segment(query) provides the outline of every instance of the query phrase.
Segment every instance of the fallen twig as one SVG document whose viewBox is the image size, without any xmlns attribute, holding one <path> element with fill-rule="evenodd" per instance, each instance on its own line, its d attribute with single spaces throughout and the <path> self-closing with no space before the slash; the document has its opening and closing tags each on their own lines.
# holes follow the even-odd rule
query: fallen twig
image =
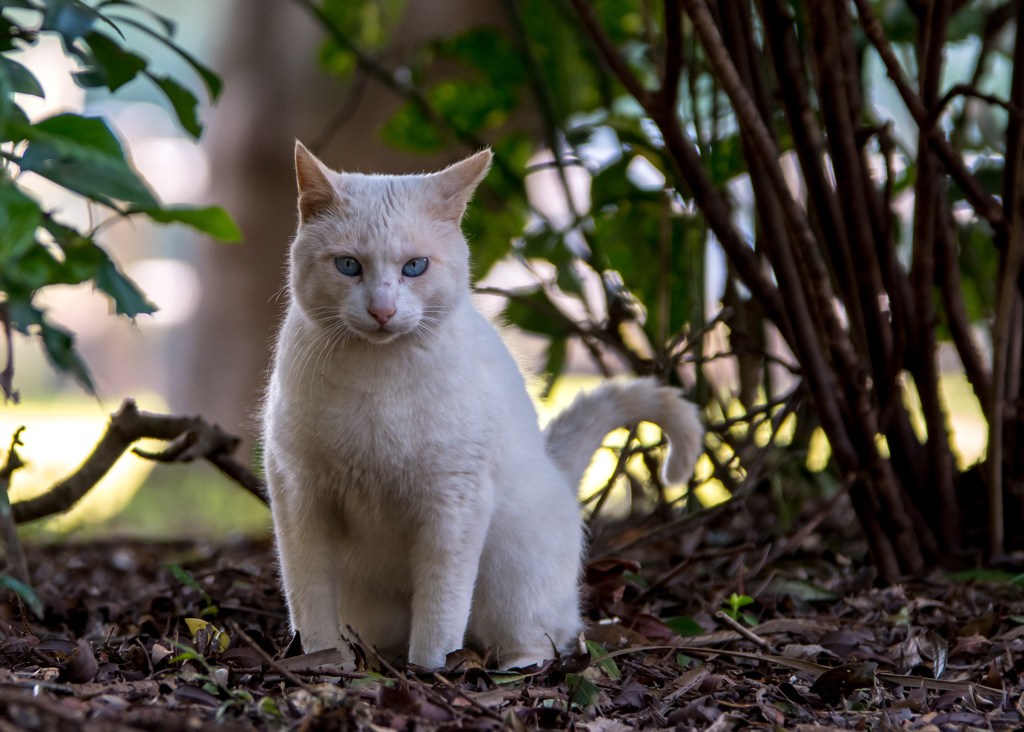
<svg viewBox="0 0 1024 732">
<path fill-rule="evenodd" d="M 229 625 L 234 633 L 238 635 L 260 658 L 269 667 L 297 686 L 315 695 L 317 690 L 311 685 L 301 679 L 294 673 L 277 662 L 253 639 L 235 622 L 229 620 Z"/>
<path fill-rule="evenodd" d="M 769 642 L 745 627 L 740 623 L 723 611 L 720 610 L 715 613 L 715 617 L 734 630 L 748 640 L 765 649 L 769 648 Z"/>
</svg>

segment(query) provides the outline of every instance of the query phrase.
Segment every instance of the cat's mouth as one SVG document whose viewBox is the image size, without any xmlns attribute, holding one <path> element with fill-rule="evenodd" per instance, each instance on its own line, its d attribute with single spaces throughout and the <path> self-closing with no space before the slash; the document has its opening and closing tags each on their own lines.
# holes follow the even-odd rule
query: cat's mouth
<svg viewBox="0 0 1024 732">
<path fill-rule="evenodd" d="M 363 330 L 362 334 L 365 339 L 375 343 L 385 343 L 402 334 L 397 330 L 384 324 L 376 328 L 368 330 Z"/>
</svg>

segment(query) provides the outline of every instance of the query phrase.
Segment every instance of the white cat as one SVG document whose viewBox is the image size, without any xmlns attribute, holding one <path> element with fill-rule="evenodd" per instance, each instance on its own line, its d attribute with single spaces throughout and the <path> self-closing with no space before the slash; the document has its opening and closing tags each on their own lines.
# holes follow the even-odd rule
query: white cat
<svg viewBox="0 0 1024 732">
<path fill-rule="evenodd" d="M 542 433 L 520 372 L 495 327 L 473 307 L 470 294 L 469 251 L 459 225 L 467 203 L 488 168 L 492 154 L 486 150 L 433 175 L 387 176 L 334 173 L 298 143 L 296 153 L 300 222 L 290 255 L 290 304 L 279 335 L 263 417 L 266 466 L 282 572 L 292 623 L 307 651 L 346 646 L 347 626 L 386 655 L 431 668 L 444 665 L 446 655 L 468 643 L 491 652 L 503 668 L 538 662 L 572 645 L 581 627 L 578 584 L 585 538 L 575 490 L 593 453 L 610 430 L 646 419 L 662 426 L 671 444 L 663 474 L 670 484 L 687 480 L 702 449 L 702 431 L 695 407 L 652 379 L 606 384 L 576 401 Z"/>
</svg>

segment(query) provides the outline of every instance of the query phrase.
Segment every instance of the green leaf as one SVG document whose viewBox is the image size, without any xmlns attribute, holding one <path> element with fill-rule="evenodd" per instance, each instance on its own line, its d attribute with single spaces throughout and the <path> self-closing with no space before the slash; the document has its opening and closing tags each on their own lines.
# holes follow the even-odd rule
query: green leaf
<svg viewBox="0 0 1024 732">
<path fill-rule="evenodd" d="M 574 704 L 585 709 L 595 707 L 599 700 L 600 690 L 595 684 L 579 674 L 567 674 L 565 680 L 568 687 L 570 705 Z"/>
<path fill-rule="evenodd" d="M 47 118 L 33 125 L 27 139 L 31 141 L 37 140 L 49 143 L 69 154 L 79 153 L 84 151 L 93 152 L 105 157 L 124 160 L 123 150 L 119 142 L 104 120 L 97 117 L 87 117 L 69 113 L 65 113 Z"/>
<path fill-rule="evenodd" d="M 115 199 L 148 207 L 157 207 L 158 203 L 148 188 L 128 164 L 120 144 L 103 119 L 61 113 L 22 130 L 30 144 L 18 163 L 23 169 L 35 172 L 66 188 L 109 206 L 115 207 Z"/>
<path fill-rule="evenodd" d="M 9 130 L 12 122 L 11 117 L 14 106 L 13 98 L 14 100 L 15 88 L 14 81 L 9 74 L 6 65 L 0 64 L 0 122 L 4 135 L 5 142 L 10 134 Z"/>
<path fill-rule="evenodd" d="M 963 7 L 950 18 L 946 41 L 951 42 L 962 41 L 969 38 L 981 38 L 985 31 L 986 21 L 991 11 L 985 7 L 967 5 L 969 6 Z"/>
<path fill-rule="evenodd" d="M 205 597 L 207 594 L 190 573 L 178 564 L 168 563 L 161 565 L 169 571 L 175 579 L 198 592 Z M 199 621 L 199 623 L 206 624 L 206 621 Z M 190 630 L 195 633 L 190 623 Z M 186 620 L 187 624 L 190 621 Z"/>
<path fill-rule="evenodd" d="M 0 587 L 3 587 L 17 594 L 29 607 L 38 618 L 43 618 L 45 612 L 43 604 L 37 594 L 31 587 L 17 579 L 4 575 L 0 575 Z"/>
<path fill-rule="evenodd" d="M 447 79 L 438 83 L 431 88 L 428 95 L 432 106 L 461 134 L 473 133 L 493 128 L 503 124 L 518 104 L 518 96 L 516 88 L 495 84 L 490 80 L 473 81 L 462 79 Z"/>
<path fill-rule="evenodd" d="M 97 10 L 108 7 L 115 6 L 119 6 L 138 11 L 145 14 L 159 23 L 163 26 L 164 33 L 168 36 L 173 36 L 176 31 L 176 23 L 172 20 L 139 3 L 128 0 L 104 0 L 95 5 Z"/>
<path fill-rule="evenodd" d="M 0 56 L 4 72 L 8 77 L 13 92 L 28 94 L 42 98 L 45 96 L 43 90 L 35 76 L 25 67 L 16 61 L 5 56 Z"/>
<path fill-rule="evenodd" d="M 639 37 L 644 28 L 644 13 L 646 12 L 641 0 L 599 0 L 593 4 L 603 26 L 607 31 L 614 42 L 618 44 L 633 38 Z"/>
<path fill-rule="evenodd" d="M 110 261 L 108 255 L 90 239 L 85 239 L 77 246 L 64 248 L 64 261 L 59 264 L 60 268 L 58 272 L 53 275 L 52 283 L 77 284 L 89 280 L 95 280 L 99 275 L 102 267 Z"/>
<path fill-rule="evenodd" d="M 696 621 L 692 618 L 687 616 L 674 616 L 676 617 L 665 618 L 661 620 L 676 634 L 684 637 L 701 635 L 705 633 L 704 628 Z"/>
<path fill-rule="evenodd" d="M 513 193 L 499 194 L 492 181 L 498 178 L 498 173 L 493 173 L 484 183 L 477 197 L 469 206 L 462 222 L 462 227 L 470 248 L 473 274 L 477 280 L 485 276 L 495 263 L 509 254 L 514 238 L 520 235 L 529 218 L 529 208 L 524 198 Z M 496 205 L 491 203 L 492 196 L 501 202 Z"/>
<path fill-rule="evenodd" d="M 621 674 L 613 658 L 608 658 L 596 664 L 611 678 L 620 678 Z M 586 645 L 590 653 L 592 658 L 597 659 L 602 657 L 608 655 L 607 649 L 602 645 L 596 642 L 587 640 Z"/>
<path fill-rule="evenodd" d="M 129 18 L 117 15 L 116 20 L 139 29 L 158 40 L 176 53 L 200 75 L 206 87 L 212 101 L 216 101 L 219 97 L 222 87 L 222 81 L 216 74 L 189 52 L 175 43 L 167 36 L 160 34 L 144 24 Z"/>
<path fill-rule="evenodd" d="M 48 323 L 44 320 L 41 324 L 41 329 L 40 333 L 47 356 L 53 365 L 60 371 L 70 373 L 84 390 L 91 395 L 95 395 L 95 389 L 85 365 L 74 346 L 74 337 L 69 331 Z"/>
<path fill-rule="evenodd" d="M 42 323 L 42 313 L 32 305 L 30 298 L 25 296 L 14 296 L 8 291 L 8 304 L 10 317 L 12 324 L 18 332 L 28 335 L 30 326 Z"/>
<path fill-rule="evenodd" d="M 23 194 L 16 186 L 5 183 L 0 186 L 0 264 L 22 257 L 34 243 L 34 233 L 42 222 L 42 215 L 38 204 Z"/>
<path fill-rule="evenodd" d="M 537 333 L 555 338 L 565 338 L 570 334 L 571 330 L 564 315 L 560 314 L 552 304 L 543 290 L 539 288 L 515 291 L 514 296 L 509 299 L 505 314 L 509 321 L 526 331 Z"/>
<path fill-rule="evenodd" d="M 90 238 L 84 235 L 76 229 L 69 227 L 58 222 L 51 217 L 48 216 L 43 219 L 43 226 L 53 237 L 58 244 L 65 250 L 69 248 L 83 245 L 92 242 Z"/>
<path fill-rule="evenodd" d="M 135 78 L 138 73 L 146 69 L 148 62 L 145 58 L 124 49 L 114 40 L 102 33 L 95 31 L 84 36 L 98 69 L 92 73 L 98 73 L 100 84 L 88 83 L 88 77 L 83 75 L 78 77 L 87 86 L 103 85 L 114 91 Z"/>
<path fill-rule="evenodd" d="M 639 189 L 628 177 L 627 170 L 634 156 L 624 156 L 624 157 L 600 171 L 592 180 L 592 210 L 600 210 L 606 206 L 616 206 L 627 200 L 657 201 L 661 194 L 657 191 Z"/>
<path fill-rule="evenodd" d="M 171 103 L 177 117 L 184 129 L 194 138 L 198 138 L 202 131 L 202 126 L 197 117 L 198 100 L 192 92 L 178 83 L 170 77 L 147 74 L 152 81 L 160 88 Z"/>
<path fill-rule="evenodd" d="M 711 146 L 710 164 L 713 182 L 720 185 L 725 183 L 733 178 L 746 172 L 746 159 L 743 153 L 742 141 L 738 132 L 728 137 L 714 141 Z"/>
<path fill-rule="evenodd" d="M 75 42 L 90 32 L 98 21 L 106 24 L 113 28 L 120 34 L 120 30 L 106 17 L 80 0 L 48 0 L 41 30 L 57 32 L 61 36 L 61 40 L 66 52 L 70 55 L 76 55 Z"/>
<path fill-rule="evenodd" d="M 382 141 L 390 146 L 409 151 L 423 153 L 441 151 L 445 145 L 445 140 L 433 124 L 424 114 L 421 108 L 413 102 L 409 102 L 399 109 L 379 130 Z"/>
<path fill-rule="evenodd" d="M 753 603 L 754 601 L 752 597 L 744 595 L 739 595 L 733 592 L 728 599 L 729 606 L 735 611 L 742 607 Z"/>
<path fill-rule="evenodd" d="M 96 283 L 98 287 L 112 298 L 115 304 L 117 314 L 134 318 L 141 314 L 152 314 L 157 310 L 156 306 L 149 302 L 132 281 L 122 274 L 113 262 L 108 259 L 100 268 L 96 278 Z"/>
<path fill-rule="evenodd" d="M 5 267 L 3 273 L 3 280 L 5 288 L 27 293 L 31 293 L 44 286 L 52 284 L 73 284 L 69 275 L 69 268 L 59 261 L 42 245 L 34 242 L 22 256 Z"/>
<path fill-rule="evenodd" d="M 260 711 L 264 714 L 275 717 L 281 717 L 282 715 L 274 699 L 269 696 L 263 696 L 260 700 L 257 705 Z"/>
<path fill-rule="evenodd" d="M 527 79 L 526 68 L 522 55 L 503 31 L 493 27 L 475 27 L 449 38 L 436 42 L 436 49 L 440 56 L 449 58 L 479 71 L 495 86 L 509 87 L 524 83 Z"/>
<path fill-rule="evenodd" d="M 10 87 L 3 82 L 7 80 L 0 72 L 0 92 L 5 93 L 5 99 L 0 102 L 0 142 L 21 142 L 24 138 L 24 130 L 28 128 L 30 123 L 27 116 L 18 104 L 12 101 L 11 96 L 14 92 L 8 93 Z"/>
<path fill-rule="evenodd" d="M 141 213 L 160 223 L 182 223 L 225 242 L 240 242 L 243 236 L 237 226 L 228 214 L 221 207 L 196 208 L 185 206 L 170 206 L 159 208 L 131 208 L 128 213 Z"/>
</svg>

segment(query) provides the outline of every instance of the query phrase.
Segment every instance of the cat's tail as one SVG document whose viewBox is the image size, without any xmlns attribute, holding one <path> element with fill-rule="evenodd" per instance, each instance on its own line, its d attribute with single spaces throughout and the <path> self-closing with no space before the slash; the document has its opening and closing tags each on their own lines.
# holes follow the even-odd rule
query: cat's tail
<svg viewBox="0 0 1024 732">
<path fill-rule="evenodd" d="M 703 429 L 695 406 L 682 398 L 678 389 L 659 385 L 655 378 L 643 378 L 628 382 L 606 382 L 588 394 L 578 396 L 573 403 L 550 422 L 544 432 L 548 454 L 567 477 L 574 488 L 578 485 L 594 453 L 609 432 L 615 429 L 643 421 L 652 422 L 661 428 L 669 443 L 669 452 L 661 470 L 663 482 L 670 485 L 684 483 L 692 474 L 697 460 L 703 452 Z"/>
</svg>

